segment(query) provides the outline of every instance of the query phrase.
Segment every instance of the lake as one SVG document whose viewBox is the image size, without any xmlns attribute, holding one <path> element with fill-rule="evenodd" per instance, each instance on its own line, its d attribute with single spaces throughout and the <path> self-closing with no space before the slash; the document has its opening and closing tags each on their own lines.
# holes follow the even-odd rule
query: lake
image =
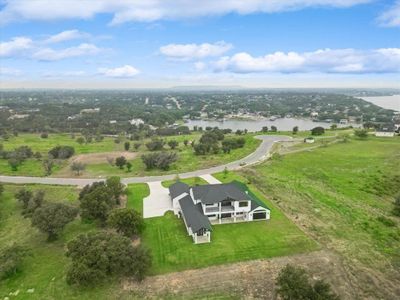
<svg viewBox="0 0 400 300">
<path fill-rule="evenodd" d="M 231 129 L 235 131 L 239 129 L 242 130 L 246 129 L 250 132 L 262 131 L 261 130 L 263 126 L 268 126 L 269 130 L 273 126 L 277 127 L 278 131 L 292 131 L 293 127 L 298 126 L 300 131 L 309 130 L 315 127 L 320 126 L 325 128 L 329 128 L 333 123 L 319 122 L 314 122 L 310 119 L 288 118 L 280 118 L 273 121 L 267 119 L 255 120 L 242 120 L 230 119 L 223 121 L 199 120 L 189 120 L 185 125 L 192 129 L 194 126 L 203 127 L 203 129 L 206 127 L 217 127 L 223 129 Z M 354 127 L 359 127 L 359 124 L 346 124 L 348 125 L 336 124 L 340 127 L 344 127 L 352 125 Z"/>
<path fill-rule="evenodd" d="M 368 97 L 359 97 L 362 99 L 369 102 L 386 109 L 390 109 L 398 111 L 400 111 L 400 95 L 394 95 L 392 96 L 388 96 Z"/>
</svg>

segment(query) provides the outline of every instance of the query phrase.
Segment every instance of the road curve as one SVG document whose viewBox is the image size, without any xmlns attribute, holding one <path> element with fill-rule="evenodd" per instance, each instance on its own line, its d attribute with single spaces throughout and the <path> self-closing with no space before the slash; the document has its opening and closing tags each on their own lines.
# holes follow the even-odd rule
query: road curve
<svg viewBox="0 0 400 300">
<path fill-rule="evenodd" d="M 178 174 L 180 178 L 187 178 L 220 172 L 226 168 L 230 170 L 236 170 L 265 160 L 268 156 L 272 146 L 275 142 L 286 141 L 290 141 L 292 137 L 284 136 L 271 136 L 261 135 L 255 137 L 263 141 L 262 142 L 259 147 L 252 153 L 246 157 L 239 160 L 222 165 L 205 169 Z M 0 175 L 0 182 L 19 184 L 38 184 L 61 185 L 70 185 L 83 186 L 98 181 L 102 181 L 105 179 L 93 178 L 66 178 L 44 177 L 7 176 Z M 149 182 L 170 180 L 175 178 L 177 174 L 172 174 L 168 175 L 152 176 L 138 177 L 122 178 L 121 181 L 126 184 L 135 183 L 145 183 Z"/>
</svg>

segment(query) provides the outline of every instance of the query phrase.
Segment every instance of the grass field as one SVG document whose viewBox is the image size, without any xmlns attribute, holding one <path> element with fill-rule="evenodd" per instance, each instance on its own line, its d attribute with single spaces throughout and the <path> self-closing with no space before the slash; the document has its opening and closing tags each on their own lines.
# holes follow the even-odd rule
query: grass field
<svg viewBox="0 0 400 300">
<path fill-rule="evenodd" d="M 309 238 L 280 212 L 270 201 L 264 201 L 271 209 L 271 220 L 267 222 L 255 222 L 217 225 L 213 226 L 212 240 L 210 244 L 194 245 L 191 238 L 187 234 L 183 221 L 174 216 L 171 212 L 161 217 L 145 219 L 146 227 L 142 237 L 142 242 L 152 250 L 153 260 L 152 274 L 157 274 L 183 270 L 239 261 L 288 255 L 310 251 L 318 248 L 317 244 Z M 142 184 L 133 184 L 129 186 L 130 194 L 128 202 L 130 206 L 136 209 L 142 209 L 141 200 L 150 193 Z M 195 180 L 191 178 L 182 181 L 192 185 Z M 173 181 L 163 183 L 164 187 L 170 185 Z M 240 178 L 227 177 L 226 181 Z M 257 195 L 264 199 L 259 191 Z M 200 184 L 205 183 L 203 180 Z"/>
<path fill-rule="evenodd" d="M 400 221 L 391 214 L 394 194 L 400 191 L 400 138 L 380 138 L 370 137 L 365 141 L 352 138 L 348 143 L 338 143 L 312 150 L 286 155 L 278 159 L 265 163 L 240 172 L 277 204 L 310 234 L 328 248 L 336 250 L 354 263 L 359 263 L 372 269 L 400 278 L 399 270 L 400 266 Z M 385 225 L 385 218 L 394 221 L 394 226 Z"/>
<path fill-rule="evenodd" d="M 133 165 L 131 173 L 124 169 L 122 170 L 115 166 L 111 166 L 105 159 L 102 163 L 93 163 L 87 164 L 86 169 L 79 177 L 105 177 L 114 175 L 122 177 L 129 177 L 162 174 L 171 174 L 185 172 L 215 166 L 240 159 L 255 151 L 261 141 L 254 138 L 254 134 L 245 135 L 246 143 L 245 147 L 233 150 L 228 154 L 220 153 L 215 155 L 201 156 L 196 156 L 191 146 L 184 146 L 183 140 L 197 140 L 201 137 L 199 133 L 195 133 L 190 135 L 183 135 L 163 138 L 167 141 L 173 139 L 180 143 L 176 150 L 178 157 L 178 161 L 172 165 L 168 171 L 154 170 L 146 170 L 145 166 L 140 158 L 141 154 L 148 153 L 145 143 L 150 140 L 139 141 L 142 145 L 138 150 L 137 157 L 130 161 Z M 123 147 L 124 141 L 118 144 L 115 143 L 113 138 L 107 137 L 102 141 L 79 145 L 69 134 L 50 134 L 47 139 L 43 139 L 37 134 L 21 134 L 16 137 L 12 137 L 7 141 L 2 141 L 5 150 L 12 150 L 23 145 L 27 145 L 31 147 L 34 152 L 39 151 L 45 156 L 49 150 L 58 145 L 69 145 L 74 147 L 77 155 L 82 154 L 98 153 L 118 151 L 123 151 Z M 19 167 L 17 171 L 12 171 L 7 160 L 0 159 L 0 174 L 5 175 L 34 176 L 44 176 L 45 172 L 42 166 L 42 162 L 34 159 L 29 159 L 24 162 Z M 74 177 L 76 176 L 70 169 L 69 161 L 57 162 L 53 170 L 52 176 L 59 177 Z M 170 151 L 168 146 L 165 146 L 166 151 Z M 135 144 L 132 140 L 131 145 Z"/>
</svg>

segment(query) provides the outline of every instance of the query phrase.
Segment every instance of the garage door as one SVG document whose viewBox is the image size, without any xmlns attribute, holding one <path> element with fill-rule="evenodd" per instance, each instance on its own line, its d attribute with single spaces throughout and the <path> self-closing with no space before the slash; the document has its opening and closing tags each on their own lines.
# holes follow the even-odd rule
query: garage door
<svg viewBox="0 0 400 300">
<path fill-rule="evenodd" d="M 262 219 L 266 219 L 266 212 L 256 212 L 258 213 L 253 213 L 253 220 Z"/>
</svg>

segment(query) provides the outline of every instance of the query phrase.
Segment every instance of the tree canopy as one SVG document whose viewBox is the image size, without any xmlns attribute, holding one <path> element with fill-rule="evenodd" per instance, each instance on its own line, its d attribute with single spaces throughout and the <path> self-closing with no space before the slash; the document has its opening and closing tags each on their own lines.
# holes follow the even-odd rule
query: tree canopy
<svg viewBox="0 0 400 300">
<path fill-rule="evenodd" d="M 78 212 L 78 209 L 61 203 L 46 203 L 41 207 L 35 210 L 32 217 L 32 226 L 36 227 L 42 232 L 48 234 L 48 240 L 51 241 L 56 239 L 65 226 L 75 218 Z"/>
<path fill-rule="evenodd" d="M 140 234 L 143 230 L 145 226 L 143 219 L 140 213 L 133 209 L 125 208 L 115 209 L 109 214 L 108 221 L 109 226 L 115 228 L 117 232 L 122 234 L 127 237 L 131 237 L 134 235 Z"/>
<path fill-rule="evenodd" d="M 131 241 L 127 238 L 116 233 L 102 232 L 92 232 L 80 235 L 68 243 L 66 255 L 72 260 L 71 264 L 67 273 L 67 284 L 89 285 L 106 280 L 110 276 L 133 276 L 139 280 L 144 278 L 151 264 L 151 256 L 149 251 L 141 246 L 133 247 Z"/>
<path fill-rule="evenodd" d="M 337 300 L 340 298 L 332 292 L 330 285 L 325 282 L 321 280 L 316 281 L 314 284 L 310 283 L 309 277 L 304 269 L 290 265 L 286 265 L 281 271 L 277 279 L 277 292 L 283 300 L 294 300 L 292 299 L 301 300 Z"/>
<path fill-rule="evenodd" d="M 93 185 L 85 187 L 80 194 L 80 204 L 81 214 L 82 218 L 92 220 L 98 220 L 101 224 L 105 224 L 109 213 L 116 203 L 115 202 L 114 197 L 111 191 L 105 184 L 106 183 L 100 182 L 102 183 L 94 183 Z"/>
</svg>

